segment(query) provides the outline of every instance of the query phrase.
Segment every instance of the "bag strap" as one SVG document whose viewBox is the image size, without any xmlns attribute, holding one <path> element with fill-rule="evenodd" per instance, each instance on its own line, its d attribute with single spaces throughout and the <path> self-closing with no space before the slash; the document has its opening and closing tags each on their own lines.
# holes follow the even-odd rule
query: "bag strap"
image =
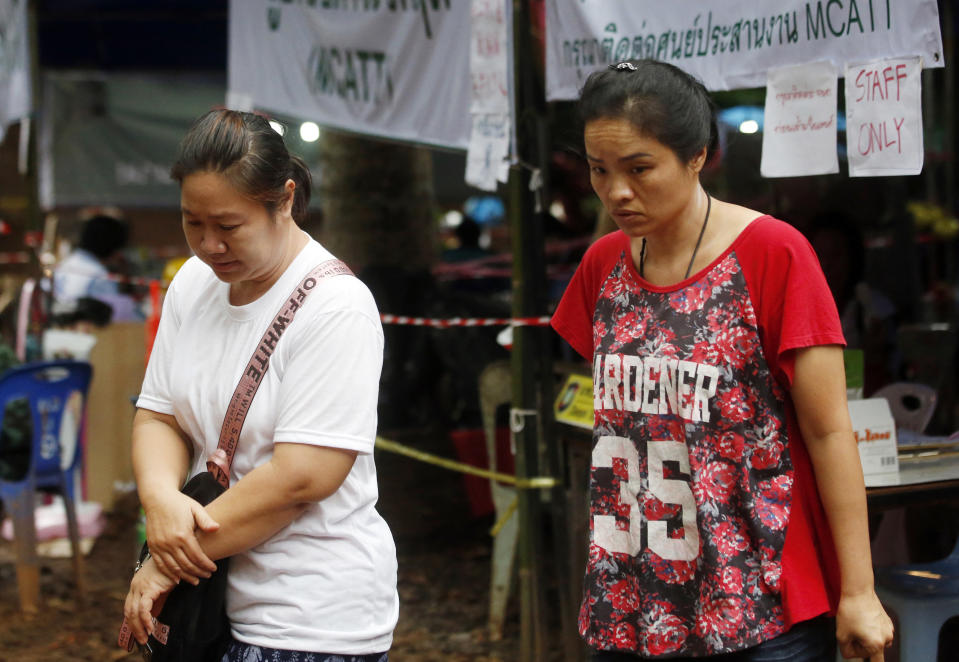
<svg viewBox="0 0 959 662">
<path fill-rule="evenodd" d="M 259 342 L 238 383 L 224 417 L 217 448 L 208 458 L 207 468 L 223 487 L 229 487 L 230 470 L 241 430 L 253 399 L 269 367 L 270 359 L 280 338 L 291 323 L 297 311 L 321 279 L 338 275 L 352 275 L 352 271 L 342 260 L 332 259 L 321 263 L 308 273 L 286 299 Z"/>
</svg>

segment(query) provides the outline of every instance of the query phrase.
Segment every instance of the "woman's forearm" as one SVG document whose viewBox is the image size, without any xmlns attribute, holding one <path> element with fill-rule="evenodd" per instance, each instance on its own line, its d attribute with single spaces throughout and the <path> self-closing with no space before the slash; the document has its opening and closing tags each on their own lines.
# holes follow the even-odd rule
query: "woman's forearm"
<svg viewBox="0 0 959 662">
<path fill-rule="evenodd" d="M 846 596 L 874 589 L 864 483 L 860 459 L 848 412 L 842 351 L 838 346 L 821 346 L 799 350 L 796 355 L 792 396 L 799 424 L 813 467 L 819 494 L 827 517 L 837 553 L 841 576 L 841 590 Z"/>
<path fill-rule="evenodd" d="M 197 538 L 204 552 L 215 561 L 249 549 L 268 539 L 288 525 L 305 510 L 308 504 L 292 502 L 283 494 L 282 479 L 270 461 L 252 471 L 207 506 L 207 511 L 221 526 L 217 531 L 209 533 L 198 532 Z"/>
<path fill-rule="evenodd" d="M 861 462 L 851 429 L 848 433 L 837 433 L 822 439 L 807 440 L 807 445 L 814 469 L 819 492 L 833 538 L 840 570 L 841 590 L 844 595 L 853 595 L 873 590 L 874 584 L 869 537 L 867 508 Z"/>
<path fill-rule="evenodd" d="M 182 435 L 173 417 L 139 409 L 135 416 L 132 435 L 132 460 L 134 474 L 141 503 L 148 508 L 158 495 L 170 490 L 179 490 L 186 478 L 190 465 L 190 448 L 187 441 Z"/>
<path fill-rule="evenodd" d="M 207 506 L 207 513 L 221 525 L 218 530 L 210 532 L 197 531 L 197 537 L 204 552 L 214 560 L 230 556 L 251 548 L 270 538 L 288 525 L 313 504 L 333 494 L 345 479 L 353 465 L 355 453 L 328 448 L 282 443 L 276 445 L 272 459 L 257 467 Z"/>
</svg>

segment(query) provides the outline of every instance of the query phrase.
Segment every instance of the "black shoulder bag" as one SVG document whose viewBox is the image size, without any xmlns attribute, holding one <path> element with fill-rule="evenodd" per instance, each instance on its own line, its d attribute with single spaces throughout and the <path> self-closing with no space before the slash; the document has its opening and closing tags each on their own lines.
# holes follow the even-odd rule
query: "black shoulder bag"
<svg viewBox="0 0 959 662">
<path fill-rule="evenodd" d="M 217 561 L 217 570 L 208 578 L 201 578 L 196 586 L 182 581 L 158 600 L 154 608 L 155 628 L 146 645 L 136 643 L 126 619 L 122 623 L 117 644 L 129 652 L 137 645 L 147 662 L 207 662 L 220 660 L 230 641 L 230 629 L 225 602 L 229 558 Z M 207 460 L 207 470 L 192 477 L 180 491 L 205 506 L 223 493 L 229 486 L 230 469 L 241 430 L 253 398 L 269 366 L 269 361 L 278 341 L 307 297 L 321 278 L 352 273 L 342 260 L 329 260 L 315 267 L 299 284 L 285 301 L 258 344 L 233 394 L 224 419 L 216 451 Z M 135 570 L 139 569 L 149 556 L 148 544 L 144 543 Z"/>
</svg>

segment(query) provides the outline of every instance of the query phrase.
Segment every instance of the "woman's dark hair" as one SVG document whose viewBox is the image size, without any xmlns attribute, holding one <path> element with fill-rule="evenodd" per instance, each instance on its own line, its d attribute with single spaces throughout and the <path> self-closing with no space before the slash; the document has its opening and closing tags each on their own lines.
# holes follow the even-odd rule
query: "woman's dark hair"
<svg viewBox="0 0 959 662">
<path fill-rule="evenodd" d="M 89 219 L 84 223 L 79 240 L 78 246 L 92 254 L 100 260 L 105 260 L 126 246 L 129 238 L 129 228 L 125 221 L 109 216 L 99 215 Z"/>
<path fill-rule="evenodd" d="M 596 119 L 626 119 L 645 135 L 652 137 L 672 150 L 683 163 L 687 163 L 706 146 L 708 159 L 716 147 L 718 140 L 714 103 L 702 83 L 674 65 L 651 59 L 632 59 L 612 65 L 607 69 L 595 72 L 588 77 L 580 93 L 578 112 L 582 126 Z"/>
<path fill-rule="evenodd" d="M 171 169 L 171 177 L 181 184 L 188 175 L 204 171 L 222 174 L 237 189 L 249 197 L 262 203 L 270 214 L 274 213 L 278 204 L 288 196 L 285 189 L 287 179 L 296 183 L 291 217 L 298 223 L 306 219 L 311 192 L 311 173 L 303 160 L 289 153 L 281 137 L 264 117 L 251 113 L 221 109 L 210 111 L 196 120 L 180 144 L 175 162 Z"/>
</svg>

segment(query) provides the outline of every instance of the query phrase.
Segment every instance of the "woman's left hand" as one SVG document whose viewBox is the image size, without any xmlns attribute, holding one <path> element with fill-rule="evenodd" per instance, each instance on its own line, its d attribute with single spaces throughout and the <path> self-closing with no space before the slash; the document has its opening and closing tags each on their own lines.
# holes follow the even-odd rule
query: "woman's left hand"
<svg viewBox="0 0 959 662">
<path fill-rule="evenodd" d="M 124 606 L 124 615 L 130 627 L 137 642 L 145 645 L 149 635 L 154 631 L 154 624 L 152 611 L 158 600 L 172 589 L 178 582 L 170 578 L 159 570 L 153 559 L 149 558 L 134 575 L 131 584 Z"/>
<path fill-rule="evenodd" d="M 837 638 L 843 658 L 867 658 L 874 662 L 882 662 L 884 649 L 891 646 L 893 637 L 893 625 L 874 591 L 870 591 L 859 594 L 842 596 L 837 611 Z"/>
</svg>

